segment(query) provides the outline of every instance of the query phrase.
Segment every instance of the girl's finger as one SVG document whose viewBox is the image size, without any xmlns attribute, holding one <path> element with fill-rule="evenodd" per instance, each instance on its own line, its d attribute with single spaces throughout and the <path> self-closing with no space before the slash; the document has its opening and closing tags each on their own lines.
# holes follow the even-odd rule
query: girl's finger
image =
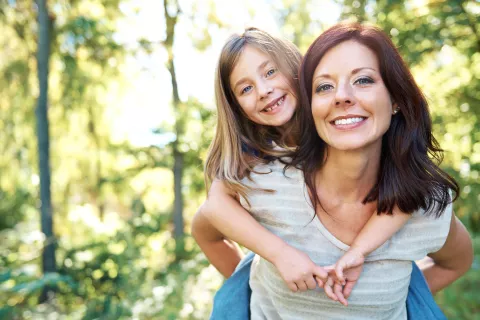
<svg viewBox="0 0 480 320">
<path fill-rule="evenodd" d="M 333 281 L 330 277 L 325 284 L 324 286 L 324 290 L 325 292 L 329 298 L 335 301 L 338 301 L 338 299 L 335 294 L 334 294 L 332 289 Z"/>
<path fill-rule="evenodd" d="M 348 303 L 344 296 L 342 292 L 342 285 L 338 283 L 335 283 L 334 286 L 333 291 L 334 293 L 337 297 L 340 303 L 341 303 L 345 306 L 349 305 L 348 304 Z"/>
</svg>

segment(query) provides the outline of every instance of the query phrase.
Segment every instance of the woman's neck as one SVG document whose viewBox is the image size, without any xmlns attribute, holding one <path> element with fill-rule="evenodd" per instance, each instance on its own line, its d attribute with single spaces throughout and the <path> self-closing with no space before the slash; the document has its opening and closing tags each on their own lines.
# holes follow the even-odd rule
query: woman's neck
<svg viewBox="0 0 480 320">
<path fill-rule="evenodd" d="M 327 148 L 327 157 L 325 162 L 321 169 L 316 174 L 317 191 L 322 193 L 321 198 L 328 199 L 341 199 L 341 203 L 355 203 L 362 202 L 368 193 L 377 181 L 380 164 L 381 145 L 378 145 L 356 151 L 343 151 L 331 148 Z"/>
</svg>

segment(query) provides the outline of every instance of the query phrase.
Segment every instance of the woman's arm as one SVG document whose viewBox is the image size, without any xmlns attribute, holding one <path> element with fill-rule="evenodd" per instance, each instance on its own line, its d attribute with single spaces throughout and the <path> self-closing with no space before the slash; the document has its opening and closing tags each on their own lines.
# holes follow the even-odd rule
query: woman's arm
<svg viewBox="0 0 480 320">
<path fill-rule="evenodd" d="M 472 242 L 467 230 L 452 211 L 452 216 L 449 234 L 444 245 L 440 250 L 417 262 L 425 277 L 430 289 L 433 294 L 444 288 L 453 282 L 469 270 L 473 261 L 473 251 Z"/>
<path fill-rule="evenodd" d="M 292 291 L 312 289 L 316 287 L 316 279 L 321 287 L 326 279 L 327 274 L 322 268 L 314 264 L 306 254 L 290 246 L 281 239 L 262 226 L 241 206 L 236 198 L 221 181 L 215 180 L 210 188 L 208 198 L 202 207 L 200 214 L 204 216 L 216 231 L 218 237 L 222 235 L 223 239 L 228 238 L 244 246 L 262 257 L 276 266 L 282 277 Z M 202 242 L 204 252 L 214 252 L 213 242 L 203 241 L 208 236 L 204 234 L 209 231 L 201 229 L 199 224 L 194 224 L 192 233 Z M 220 260 L 222 256 L 218 255 Z"/>
</svg>

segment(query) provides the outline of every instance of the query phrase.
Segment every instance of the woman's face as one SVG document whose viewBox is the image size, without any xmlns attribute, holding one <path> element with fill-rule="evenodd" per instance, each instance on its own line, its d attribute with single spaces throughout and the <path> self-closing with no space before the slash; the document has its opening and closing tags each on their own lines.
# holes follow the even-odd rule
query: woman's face
<svg viewBox="0 0 480 320">
<path fill-rule="evenodd" d="M 241 54 L 239 59 L 230 77 L 230 85 L 238 102 L 248 118 L 258 124 L 270 126 L 281 126 L 287 123 L 292 117 L 295 111 L 297 104 L 297 99 L 291 86 L 287 78 L 279 71 L 278 67 L 270 56 L 255 48 L 247 45 Z"/>
<path fill-rule="evenodd" d="M 350 40 L 344 42 L 329 50 L 320 61 L 313 75 L 312 88 L 312 112 L 316 128 L 319 135 L 330 147 L 341 150 L 354 150 L 374 145 L 381 146 L 382 137 L 389 128 L 394 106 L 391 100 L 390 95 L 382 79 L 376 54 L 367 47 L 357 42 Z"/>
</svg>

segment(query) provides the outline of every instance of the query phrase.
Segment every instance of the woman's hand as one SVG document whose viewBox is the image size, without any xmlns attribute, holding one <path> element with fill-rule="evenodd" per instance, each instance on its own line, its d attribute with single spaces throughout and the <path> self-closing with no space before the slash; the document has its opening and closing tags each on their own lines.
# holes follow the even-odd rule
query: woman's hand
<svg viewBox="0 0 480 320">
<path fill-rule="evenodd" d="M 308 255 L 290 246 L 285 244 L 275 255 L 272 262 L 279 272 L 282 278 L 293 292 L 312 290 L 316 288 L 316 286 L 323 287 L 327 279 L 327 272 L 321 267 L 317 265 L 310 259 Z"/>
</svg>

